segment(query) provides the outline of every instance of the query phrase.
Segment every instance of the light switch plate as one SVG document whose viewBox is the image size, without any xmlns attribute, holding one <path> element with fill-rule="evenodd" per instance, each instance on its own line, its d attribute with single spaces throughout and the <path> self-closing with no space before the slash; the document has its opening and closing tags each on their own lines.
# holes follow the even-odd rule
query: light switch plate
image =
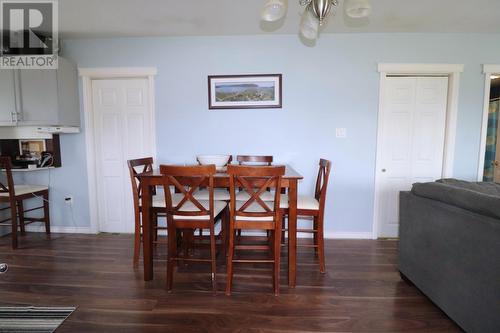
<svg viewBox="0 0 500 333">
<path fill-rule="evenodd" d="M 336 128 L 336 137 L 339 138 L 346 138 L 347 136 L 347 129 L 345 128 Z"/>
</svg>

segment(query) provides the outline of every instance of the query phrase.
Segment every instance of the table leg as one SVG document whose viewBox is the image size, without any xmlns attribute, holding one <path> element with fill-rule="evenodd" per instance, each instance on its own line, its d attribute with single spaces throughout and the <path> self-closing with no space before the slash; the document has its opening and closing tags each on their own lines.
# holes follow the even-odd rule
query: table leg
<svg viewBox="0 0 500 333">
<path fill-rule="evenodd" d="M 296 282 L 296 266 L 297 244 L 297 186 L 298 180 L 290 180 L 289 189 L 289 201 L 288 224 L 288 283 L 290 288 L 295 288 Z"/>
<path fill-rule="evenodd" d="M 150 209 L 152 200 L 151 187 L 145 179 L 141 182 L 142 194 L 142 218 L 143 246 L 144 280 L 148 281 L 153 279 L 153 267 L 152 244 L 152 227 L 151 214 Z"/>
</svg>

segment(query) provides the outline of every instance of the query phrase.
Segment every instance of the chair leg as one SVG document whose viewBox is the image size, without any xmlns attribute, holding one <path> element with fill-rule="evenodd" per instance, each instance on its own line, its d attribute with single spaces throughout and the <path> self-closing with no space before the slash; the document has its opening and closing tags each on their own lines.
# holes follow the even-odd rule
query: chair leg
<svg viewBox="0 0 500 333">
<path fill-rule="evenodd" d="M 17 212 L 19 220 L 19 224 L 21 235 L 25 235 L 25 230 L 24 211 L 23 202 L 24 201 L 20 200 L 18 201 L 17 202 Z"/>
<path fill-rule="evenodd" d="M 275 291 L 276 283 L 275 264 L 275 256 L 276 258 L 275 251 L 275 246 L 276 232 L 274 229 L 271 233 L 270 230 L 266 230 L 266 233 L 269 235 L 267 239 L 268 240 L 269 252 L 270 259 L 274 260 L 273 261 L 272 280 L 273 288 Z"/>
<path fill-rule="evenodd" d="M 274 271 L 273 269 L 274 277 L 274 290 L 275 296 L 279 296 L 280 280 L 280 269 L 281 247 L 281 225 L 279 219 L 276 224 L 276 227 L 274 233 Z"/>
<path fill-rule="evenodd" d="M 282 218 L 282 225 L 281 240 L 281 244 L 285 244 L 285 236 L 286 222 L 286 218 L 284 215 Z"/>
<path fill-rule="evenodd" d="M 153 211 L 151 214 L 154 226 L 154 236 L 153 234 L 154 240 L 154 247 L 156 251 L 158 243 L 158 217 L 157 213 Z"/>
<path fill-rule="evenodd" d="M 221 224 L 221 244 L 220 242 L 221 249 L 220 249 L 222 257 L 226 259 L 227 253 L 227 248 L 228 232 L 228 228 L 229 212 L 227 208 L 223 213 L 221 219 L 222 217 Z"/>
<path fill-rule="evenodd" d="M 134 243 L 133 267 L 137 267 L 138 265 L 140 253 L 141 241 L 141 230 L 142 228 L 139 214 L 136 214 L 135 219 L 135 226 Z"/>
<path fill-rule="evenodd" d="M 318 230 L 318 218 L 319 217 L 315 216 L 313 218 L 313 230 Z M 314 232 L 313 235 L 313 244 L 317 246 L 318 244 L 318 232 Z M 314 250 L 316 256 L 318 256 L 318 247 L 315 247 Z"/>
<path fill-rule="evenodd" d="M 43 198 L 43 202 L 45 229 L 47 235 L 50 235 L 51 232 L 50 227 L 50 219 L 49 200 L 49 195 L 48 191 L 42 196 Z"/>
<path fill-rule="evenodd" d="M 216 279 L 216 243 L 215 239 L 214 226 L 212 225 L 210 229 L 210 244 L 211 264 L 211 270 L 212 290 L 214 295 L 216 295 L 217 286 Z"/>
<path fill-rule="evenodd" d="M 235 232 L 232 226 L 232 221 L 229 221 L 229 233 L 228 231 L 229 239 L 229 243 L 227 261 L 227 267 L 226 288 L 226 295 L 231 295 L 232 284 L 233 274 L 233 264 L 234 248 L 234 244 Z"/>
<path fill-rule="evenodd" d="M 324 238 L 324 228 L 323 224 L 324 224 L 323 218 L 321 215 L 317 220 L 317 228 L 318 248 L 317 246 L 319 259 L 320 271 L 321 273 L 325 273 L 325 259 Z"/>
<path fill-rule="evenodd" d="M 18 237 L 17 218 L 16 203 L 11 201 L 10 205 L 11 213 L 11 219 L 12 225 L 11 223 L 12 229 L 12 236 L 11 234 L 12 240 L 12 249 L 17 249 L 18 245 L 18 240 L 17 235 Z"/>
<path fill-rule="evenodd" d="M 177 251 L 176 232 L 176 228 L 168 223 L 168 243 L 167 266 L 167 279 L 166 283 L 167 291 L 171 293 L 173 282 L 173 274 L 175 259 Z"/>
</svg>

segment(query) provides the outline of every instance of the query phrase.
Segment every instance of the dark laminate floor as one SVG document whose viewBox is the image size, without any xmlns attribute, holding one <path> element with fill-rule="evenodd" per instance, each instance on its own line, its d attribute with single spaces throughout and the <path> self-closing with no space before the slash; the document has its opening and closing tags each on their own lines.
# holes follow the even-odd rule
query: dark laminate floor
<svg viewBox="0 0 500 333">
<path fill-rule="evenodd" d="M 283 277 L 280 297 L 272 296 L 270 267 L 265 265 L 237 265 L 235 269 L 234 294 L 230 298 L 224 295 L 224 266 L 220 265 L 219 284 L 221 292 L 216 297 L 211 294 L 207 264 L 192 264 L 188 267 L 182 267 L 175 277 L 173 294 L 167 294 L 165 290 L 165 262 L 159 258 L 155 267 L 155 280 L 147 283 L 143 282 L 141 269 L 133 270 L 131 263 L 131 235 L 53 235 L 49 242 L 43 234 L 29 234 L 21 239 L 19 250 L 11 251 L 8 237 L 0 238 L 0 262 L 10 263 L 9 273 L 0 276 L 0 303 L 14 305 L 79 306 L 76 311 L 56 332 L 304 332 L 460 332 L 459 328 L 415 288 L 401 281 L 395 266 L 397 243 L 393 241 L 349 240 L 327 240 L 327 274 L 320 275 L 310 248 L 299 249 L 297 289 L 289 289 Z M 281 276 L 285 276 L 284 265 Z"/>
</svg>

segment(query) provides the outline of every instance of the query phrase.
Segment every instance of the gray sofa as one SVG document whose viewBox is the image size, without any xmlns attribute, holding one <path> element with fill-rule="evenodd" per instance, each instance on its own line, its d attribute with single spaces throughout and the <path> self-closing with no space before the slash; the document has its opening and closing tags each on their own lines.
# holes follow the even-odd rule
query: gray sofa
<svg viewBox="0 0 500 333">
<path fill-rule="evenodd" d="M 411 192 L 400 192 L 400 218 L 399 269 L 403 279 L 408 280 L 416 286 L 452 319 L 467 332 L 500 332 L 500 184 L 490 183 L 473 183 L 451 179 L 445 179 L 430 183 L 415 183 Z"/>
</svg>

